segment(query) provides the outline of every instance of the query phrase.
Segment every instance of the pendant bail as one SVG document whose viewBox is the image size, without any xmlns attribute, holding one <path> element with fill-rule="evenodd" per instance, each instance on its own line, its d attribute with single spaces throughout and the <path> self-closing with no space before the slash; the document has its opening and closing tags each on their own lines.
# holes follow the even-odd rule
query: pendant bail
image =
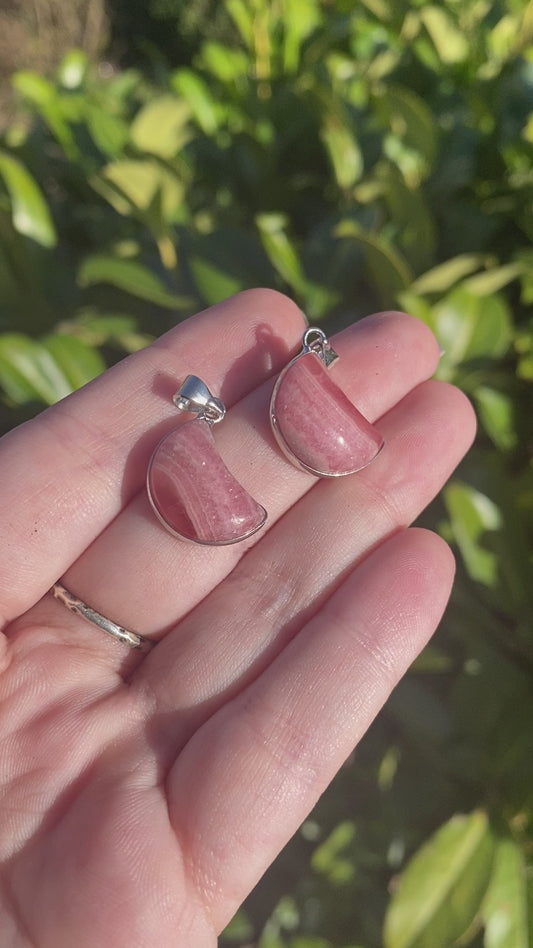
<svg viewBox="0 0 533 948">
<path fill-rule="evenodd" d="M 226 412 L 225 406 L 221 399 L 214 397 L 204 382 L 198 376 L 188 375 L 179 390 L 173 395 L 173 402 L 179 410 L 197 414 L 198 418 L 204 420 L 210 424 L 215 424 L 223 420 Z"/>
<path fill-rule="evenodd" d="M 306 331 L 303 337 L 303 353 L 313 352 L 320 358 L 327 368 L 335 362 L 339 357 L 338 353 L 332 348 L 325 333 L 319 327 L 309 327 Z"/>
</svg>

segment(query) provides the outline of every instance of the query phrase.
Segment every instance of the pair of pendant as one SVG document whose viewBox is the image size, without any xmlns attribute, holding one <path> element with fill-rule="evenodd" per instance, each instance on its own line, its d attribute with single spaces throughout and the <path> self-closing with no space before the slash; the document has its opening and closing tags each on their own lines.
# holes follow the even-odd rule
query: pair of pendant
<svg viewBox="0 0 533 948">
<path fill-rule="evenodd" d="M 267 513 L 238 482 L 225 465 L 216 447 L 211 428 L 224 419 L 225 406 L 197 376 L 189 376 L 172 399 L 179 410 L 195 413 L 197 418 L 184 424 L 167 434 L 155 449 L 148 468 L 147 485 L 149 499 L 159 520 L 173 535 L 202 544 L 217 545 L 231 544 L 249 537 L 265 524 Z M 283 370 L 274 387 L 270 407 L 270 420 L 277 442 L 290 461 L 298 467 L 319 477 L 335 477 L 355 473 L 373 460 L 384 445 L 382 436 L 355 407 L 330 377 L 329 368 L 338 358 L 321 329 L 309 328 L 303 336 L 303 349 Z"/>
</svg>

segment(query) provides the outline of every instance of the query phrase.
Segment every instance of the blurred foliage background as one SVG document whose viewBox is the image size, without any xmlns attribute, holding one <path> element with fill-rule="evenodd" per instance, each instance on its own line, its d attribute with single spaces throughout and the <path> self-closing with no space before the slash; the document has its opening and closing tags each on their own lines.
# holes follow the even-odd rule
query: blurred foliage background
<svg viewBox="0 0 533 948">
<path fill-rule="evenodd" d="M 336 328 L 377 309 L 402 307 L 431 325 L 445 350 L 438 375 L 456 383 L 473 399 L 479 419 L 478 441 L 457 474 L 422 520 L 453 543 L 460 566 L 452 602 L 434 642 L 419 659 L 341 774 L 225 933 L 220 945 L 265 948 L 527 948 L 533 944 L 533 748 L 532 393 L 533 368 L 533 4 L 530 0 L 197 0 L 193 4 L 175 0 L 22 0 L 2 3 L 0 14 L 0 427 L 4 431 L 98 374 L 112 361 L 144 345 L 179 319 L 242 288 L 269 284 L 292 295 L 313 320 Z"/>
</svg>

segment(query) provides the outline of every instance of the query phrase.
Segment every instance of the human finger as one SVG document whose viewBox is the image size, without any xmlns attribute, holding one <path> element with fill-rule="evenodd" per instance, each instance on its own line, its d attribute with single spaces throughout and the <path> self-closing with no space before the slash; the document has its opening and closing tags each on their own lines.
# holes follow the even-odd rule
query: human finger
<svg viewBox="0 0 533 948">
<path fill-rule="evenodd" d="M 322 604 L 353 567 L 386 538 L 412 523 L 442 487 L 470 445 L 475 431 L 475 417 L 469 402 L 459 390 L 443 382 L 429 381 L 417 387 L 379 421 L 388 448 L 357 477 L 340 478 L 333 483 L 321 481 L 286 514 L 257 547 L 249 551 L 230 576 L 184 619 L 179 629 L 169 634 L 138 671 L 137 683 L 152 693 L 157 705 L 175 713 L 165 725 L 169 737 L 170 753 L 174 753 L 204 720 L 257 676 Z"/>
<path fill-rule="evenodd" d="M 0 443 L 0 520 L 3 531 L 0 552 L 0 621 L 3 625 L 32 606 L 104 529 L 137 492 L 143 482 L 150 453 L 163 433 L 174 423 L 175 411 L 170 399 L 177 380 L 198 368 L 209 384 L 229 406 L 282 366 L 301 335 L 305 320 L 293 301 L 272 290 L 253 290 L 238 295 L 177 326 L 146 349 L 127 358 L 93 382 L 6 435 Z"/>
<path fill-rule="evenodd" d="M 217 928 L 221 930 L 274 858 L 296 830 L 374 718 L 395 685 L 436 628 L 450 592 L 454 566 L 450 550 L 437 536 L 420 530 L 402 531 L 377 548 L 343 583 L 307 625 L 252 684 L 208 720 L 189 741 L 167 779 L 170 817 Z"/>
<path fill-rule="evenodd" d="M 224 548 L 196 546 L 179 541 L 162 529 L 151 510 L 144 489 L 70 569 L 64 579 L 65 585 L 105 615 L 119 619 L 121 623 L 151 637 L 159 638 L 166 629 L 186 614 L 218 583 L 228 574 L 249 547 L 262 537 L 260 533 L 247 542 Z M 402 314 L 376 315 L 360 322 L 334 340 L 341 356 L 336 371 L 336 378 L 349 395 L 370 418 L 376 418 L 434 371 L 438 354 L 435 339 L 422 323 Z M 268 418 L 271 381 L 236 404 L 217 432 L 217 443 L 225 460 L 241 482 L 269 511 L 271 525 L 316 482 L 315 478 L 292 467 L 280 453 L 271 436 Z M 319 411 L 321 406 L 310 406 L 310 411 Z"/>
</svg>

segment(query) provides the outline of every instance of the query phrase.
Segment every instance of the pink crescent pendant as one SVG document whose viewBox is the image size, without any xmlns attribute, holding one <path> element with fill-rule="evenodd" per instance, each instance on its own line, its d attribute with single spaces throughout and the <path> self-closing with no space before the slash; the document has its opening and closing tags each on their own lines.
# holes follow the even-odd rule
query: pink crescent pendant
<svg viewBox="0 0 533 948">
<path fill-rule="evenodd" d="M 384 444 L 383 436 L 358 410 L 330 377 L 328 369 L 338 357 L 329 344 L 326 336 L 320 329 L 310 328 L 305 332 L 303 349 L 287 366 L 278 378 L 272 395 L 270 413 L 272 428 L 279 445 L 294 465 L 318 476 L 333 477 L 347 475 L 361 470 L 375 458 Z"/>
<path fill-rule="evenodd" d="M 166 435 L 155 449 L 149 464 L 147 478 L 147 492 L 156 515 L 169 532 L 180 538 L 208 545 L 226 545 L 245 539 L 263 526 L 267 516 L 265 509 L 257 503 L 228 470 L 217 450 L 211 427 L 224 417 L 225 409 L 219 399 L 214 399 L 202 381 L 190 375 L 174 398 L 175 405 L 182 410 L 198 412 L 198 418 L 176 428 Z"/>
</svg>

